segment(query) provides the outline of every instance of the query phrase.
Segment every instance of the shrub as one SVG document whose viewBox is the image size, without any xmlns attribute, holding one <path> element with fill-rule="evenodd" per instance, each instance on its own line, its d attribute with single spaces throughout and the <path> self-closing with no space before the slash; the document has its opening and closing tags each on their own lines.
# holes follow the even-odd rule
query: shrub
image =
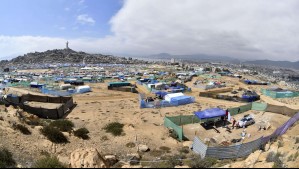
<svg viewBox="0 0 299 169">
<path fill-rule="evenodd" d="M 161 150 L 169 153 L 171 149 L 171 148 L 165 146 L 161 146 L 159 149 Z"/>
<path fill-rule="evenodd" d="M 66 168 L 66 166 L 65 166 L 59 161 L 57 157 L 52 157 L 48 156 L 39 160 L 34 163 L 33 168 Z"/>
<path fill-rule="evenodd" d="M 102 136 L 101 139 L 101 141 L 108 141 L 110 139 L 106 136 Z"/>
<path fill-rule="evenodd" d="M 12 156 L 12 153 L 10 152 L 6 149 L 0 149 L 0 168 L 7 168 L 12 167 L 16 164 Z"/>
<path fill-rule="evenodd" d="M 18 130 L 25 135 L 31 135 L 31 131 L 26 127 L 22 125 L 18 124 L 14 126 L 13 125 L 14 130 Z"/>
<path fill-rule="evenodd" d="M 280 141 L 278 143 L 278 148 L 280 148 L 284 146 L 284 143 Z"/>
<path fill-rule="evenodd" d="M 89 139 L 88 133 L 90 132 L 85 128 L 81 128 L 79 129 L 75 131 L 74 130 L 74 135 L 79 138 L 83 138 L 81 139 L 85 140 Z"/>
<path fill-rule="evenodd" d="M 60 144 L 61 143 L 67 143 L 68 141 L 66 137 L 64 136 L 62 132 L 55 128 L 50 126 L 47 126 L 42 129 L 41 128 L 41 133 L 51 141 L 51 142 Z"/>
<path fill-rule="evenodd" d="M 121 136 L 123 134 L 123 130 L 124 124 L 123 124 L 116 122 L 112 122 L 114 123 L 107 124 L 104 128 L 104 130 L 108 133 L 110 133 L 115 136 Z"/>
<path fill-rule="evenodd" d="M 190 166 L 192 168 L 210 168 L 217 163 L 217 159 L 212 158 L 208 157 L 204 159 L 202 159 L 199 157 L 195 158 L 195 159 L 191 161 Z"/>
<path fill-rule="evenodd" d="M 74 126 L 73 122 L 72 122 L 68 120 L 57 120 L 50 123 L 51 128 L 52 127 L 54 127 L 58 129 L 63 132 L 68 132 L 72 131 L 72 130 Z"/>
<path fill-rule="evenodd" d="M 181 153 L 186 154 L 190 153 L 189 147 L 182 147 L 184 148 L 179 149 L 180 154 Z"/>
<path fill-rule="evenodd" d="M 155 163 L 150 167 L 155 168 L 175 168 L 173 167 L 182 165 L 182 163 L 180 159 L 182 159 L 181 156 L 177 155 L 173 155 L 175 156 L 170 156 L 162 157 L 161 160 L 163 161 Z"/>
<path fill-rule="evenodd" d="M 27 118 L 25 121 L 25 122 L 27 125 L 36 126 L 42 126 L 43 124 L 41 120 L 39 119 L 33 119 Z"/>
<path fill-rule="evenodd" d="M 294 160 L 298 160 L 297 159 L 299 155 L 299 152 L 296 152 L 294 156 Z"/>
<path fill-rule="evenodd" d="M 299 142 L 299 137 L 296 137 L 296 141 L 295 144 L 298 144 Z"/>
<path fill-rule="evenodd" d="M 281 154 L 280 153 L 276 153 L 276 155 L 274 152 L 270 152 L 267 157 L 266 160 L 268 162 L 274 162 L 273 168 L 283 168 L 283 163 L 280 159 Z"/>
</svg>

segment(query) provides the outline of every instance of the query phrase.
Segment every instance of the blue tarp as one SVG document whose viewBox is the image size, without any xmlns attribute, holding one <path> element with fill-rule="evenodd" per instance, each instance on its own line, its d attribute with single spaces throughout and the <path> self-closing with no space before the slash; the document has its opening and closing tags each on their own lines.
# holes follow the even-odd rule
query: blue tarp
<svg viewBox="0 0 299 169">
<path fill-rule="evenodd" d="M 167 92 L 159 91 L 155 93 L 156 95 L 162 97 L 163 98 L 168 94 L 170 93 Z"/>
<path fill-rule="evenodd" d="M 219 117 L 224 116 L 226 115 L 226 111 L 219 108 L 214 108 L 212 109 L 208 109 L 203 111 L 197 112 L 195 112 L 195 115 L 200 119 L 206 119 Z"/>
<path fill-rule="evenodd" d="M 188 96 L 180 96 L 172 98 L 171 99 L 170 104 L 175 106 L 184 105 L 192 103 L 194 103 L 195 99 L 194 97 Z"/>
</svg>

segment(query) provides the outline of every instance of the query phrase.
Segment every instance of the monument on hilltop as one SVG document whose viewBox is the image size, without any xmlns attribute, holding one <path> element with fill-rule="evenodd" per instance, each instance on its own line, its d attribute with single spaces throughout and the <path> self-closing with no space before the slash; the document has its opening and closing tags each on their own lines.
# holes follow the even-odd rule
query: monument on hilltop
<svg viewBox="0 0 299 169">
<path fill-rule="evenodd" d="M 69 46 L 69 42 L 67 40 L 66 45 L 66 49 L 69 50 L 70 49 Z"/>
</svg>

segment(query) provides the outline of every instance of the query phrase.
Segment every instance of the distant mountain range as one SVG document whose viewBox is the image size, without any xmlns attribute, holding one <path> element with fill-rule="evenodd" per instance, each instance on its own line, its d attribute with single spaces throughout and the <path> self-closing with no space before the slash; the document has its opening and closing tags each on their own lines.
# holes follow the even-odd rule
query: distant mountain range
<svg viewBox="0 0 299 169">
<path fill-rule="evenodd" d="M 235 63 L 239 63 L 241 62 L 237 59 L 225 56 L 208 55 L 204 54 L 200 54 L 184 55 L 174 55 L 167 53 L 159 53 L 161 54 L 156 54 L 148 56 L 149 57 L 154 59 L 158 59 L 169 60 L 173 58 L 173 59 L 180 60 L 180 59 L 183 60 L 199 62 L 218 62 Z"/>
<path fill-rule="evenodd" d="M 279 61 L 263 60 L 258 60 L 254 61 L 250 61 L 242 62 L 246 64 L 262 65 L 269 66 L 273 66 L 287 68 L 298 69 L 299 71 L 299 61 L 295 62 L 283 61 Z"/>
</svg>

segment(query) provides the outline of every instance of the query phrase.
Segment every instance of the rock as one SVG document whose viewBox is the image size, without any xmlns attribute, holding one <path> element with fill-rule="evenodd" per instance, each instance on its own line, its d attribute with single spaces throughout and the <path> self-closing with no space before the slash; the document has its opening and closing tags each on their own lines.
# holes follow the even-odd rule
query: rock
<svg viewBox="0 0 299 169">
<path fill-rule="evenodd" d="M 176 166 L 173 168 L 191 168 L 188 166 Z"/>
<path fill-rule="evenodd" d="M 58 155 L 58 157 L 57 157 L 60 162 L 67 165 L 70 165 L 70 162 L 69 157 Z"/>
<path fill-rule="evenodd" d="M 258 159 L 258 162 L 265 162 L 267 158 L 268 154 L 269 153 L 261 153 Z"/>
<path fill-rule="evenodd" d="M 270 147 L 268 151 L 271 152 L 275 153 L 275 155 L 278 151 L 278 143 L 276 142 L 274 143 L 270 146 Z"/>
<path fill-rule="evenodd" d="M 187 141 L 183 142 L 183 147 L 189 147 L 189 149 L 191 149 L 193 144 L 193 141 Z"/>
<path fill-rule="evenodd" d="M 218 168 L 231 168 L 231 166 L 232 165 L 229 164 L 225 165 L 221 167 Z"/>
<path fill-rule="evenodd" d="M 256 151 L 249 156 L 248 157 L 245 161 L 245 166 L 249 168 L 253 168 L 254 164 L 258 161 L 259 157 L 262 152 L 263 151 L 259 150 L 257 151 Z"/>
<path fill-rule="evenodd" d="M 17 168 L 23 168 L 23 166 L 19 164 L 18 163 Z"/>
<path fill-rule="evenodd" d="M 117 157 L 114 155 L 106 155 L 105 157 L 106 161 L 110 164 L 108 165 L 111 166 L 115 165 L 118 161 Z"/>
<path fill-rule="evenodd" d="M 245 165 L 243 161 L 239 162 L 236 162 L 232 164 L 231 163 L 231 168 L 245 168 Z"/>
<path fill-rule="evenodd" d="M 125 164 L 127 165 L 123 165 L 122 168 L 142 168 L 142 166 L 140 165 L 133 165 Z"/>
<path fill-rule="evenodd" d="M 273 168 L 274 164 L 274 162 L 269 162 L 271 163 L 258 163 L 254 165 L 254 168 Z"/>
<path fill-rule="evenodd" d="M 128 154 L 127 157 L 128 161 L 130 161 L 130 165 L 135 165 L 139 164 L 140 159 L 141 161 L 141 156 L 139 154 L 135 153 L 131 154 Z"/>
<path fill-rule="evenodd" d="M 108 162 L 103 158 L 97 150 L 98 149 L 93 148 L 85 149 L 81 148 L 83 149 L 78 149 L 71 153 L 70 164 L 71 162 L 71 168 L 108 168 L 110 167 Z"/>
<path fill-rule="evenodd" d="M 270 144 L 268 142 L 265 146 L 265 151 L 267 152 L 270 148 Z"/>
<path fill-rule="evenodd" d="M 44 140 L 42 143 L 42 146 L 45 148 L 49 148 L 50 149 L 52 145 L 52 142 L 48 140 Z"/>
<path fill-rule="evenodd" d="M 266 130 L 269 130 L 271 127 L 271 125 L 268 121 L 265 126 Z"/>
<path fill-rule="evenodd" d="M 66 132 L 62 132 L 65 137 L 69 137 L 70 135 L 70 133 Z"/>
<path fill-rule="evenodd" d="M 141 144 L 139 145 L 138 146 L 138 150 L 142 152 L 146 152 L 149 151 L 149 147 L 147 145 L 143 145 Z"/>
<path fill-rule="evenodd" d="M 178 145 L 179 144 L 178 140 L 175 139 L 171 137 L 169 137 L 165 139 L 165 143 L 166 142 L 172 145 Z"/>
<path fill-rule="evenodd" d="M 44 128 L 42 127 L 44 126 L 36 126 L 33 128 L 39 131 Z"/>
<path fill-rule="evenodd" d="M 205 144 L 208 145 L 210 144 L 211 140 L 210 138 L 205 138 L 204 141 Z"/>
</svg>

